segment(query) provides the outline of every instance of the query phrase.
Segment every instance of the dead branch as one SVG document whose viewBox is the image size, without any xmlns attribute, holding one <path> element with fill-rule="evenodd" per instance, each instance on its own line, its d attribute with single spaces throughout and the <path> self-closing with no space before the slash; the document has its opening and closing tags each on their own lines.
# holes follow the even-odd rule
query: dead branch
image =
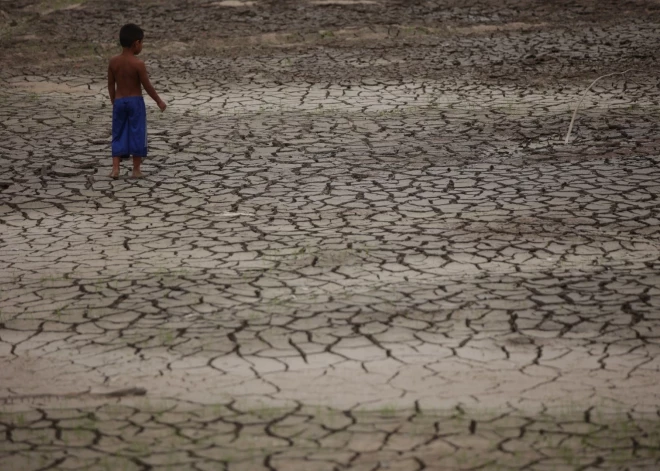
<svg viewBox="0 0 660 471">
<path fill-rule="evenodd" d="M 601 76 L 594 80 L 584 92 L 581 98 L 577 104 L 573 113 L 572 117 L 567 134 L 565 140 L 565 144 L 568 144 L 570 136 L 577 113 L 582 102 L 585 98 L 590 89 L 600 80 L 604 78 L 616 75 L 623 75 L 633 70 L 634 69 L 628 69 L 622 72 L 616 72 L 608 74 Z"/>
</svg>

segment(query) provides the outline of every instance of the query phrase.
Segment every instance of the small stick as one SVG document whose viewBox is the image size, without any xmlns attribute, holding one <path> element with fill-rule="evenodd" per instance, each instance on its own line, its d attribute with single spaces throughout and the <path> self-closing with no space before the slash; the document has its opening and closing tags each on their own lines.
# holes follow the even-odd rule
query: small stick
<svg viewBox="0 0 660 471">
<path fill-rule="evenodd" d="M 634 69 L 628 69 L 622 72 L 616 72 L 608 74 L 601 76 L 594 80 L 584 92 L 580 100 L 577 104 L 574 111 L 564 143 L 568 144 L 570 136 L 577 113 L 579 109 L 580 105 L 586 96 L 586 95 L 593 85 L 599 81 L 600 79 L 616 75 L 622 75 Z"/>
</svg>

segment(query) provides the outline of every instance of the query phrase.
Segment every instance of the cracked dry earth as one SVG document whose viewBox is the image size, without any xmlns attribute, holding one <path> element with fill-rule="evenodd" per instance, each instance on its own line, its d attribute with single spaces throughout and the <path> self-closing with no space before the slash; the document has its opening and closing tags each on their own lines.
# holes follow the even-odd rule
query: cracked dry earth
<svg viewBox="0 0 660 471">
<path fill-rule="evenodd" d="M 660 188 L 657 2 L 394 1 L 162 2 L 35 2 L 17 0 L 1 3 L 0 99 L 0 469 L 7 470 L 473 470 L 656 470 L 660 465 L 660 248 L 658 196 Z M 132 18 L 147 29 L 144 55 L 155 85 L 170 106 L 163 115 L 149 102 L 151 156 L 144 162 L 145 180 L 108 179 L 110 114 L 105 88 L 105 56 L 113 52 L 117 26 Z M 583 103 L 568 145 L 563 143 L 575 101 L 596 76 L 628 69 L 634 71 L 599 81 Z"/>
</svg>

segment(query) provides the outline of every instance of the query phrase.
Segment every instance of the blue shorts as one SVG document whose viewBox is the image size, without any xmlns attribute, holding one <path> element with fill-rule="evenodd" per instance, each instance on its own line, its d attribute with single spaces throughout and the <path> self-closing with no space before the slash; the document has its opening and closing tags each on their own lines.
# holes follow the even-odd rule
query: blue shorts
<svg viewBox="0 0 660 471">
<path fill-rule="evenodd" d="M 113 108 L 112 131 L 112 157 L 127 157 L 131 155 L 135 157 L 146 157 L 148 152 L 147 137 L 146 106 L 142 96 L 133 96 L 115 99 Z"/>
</svg>

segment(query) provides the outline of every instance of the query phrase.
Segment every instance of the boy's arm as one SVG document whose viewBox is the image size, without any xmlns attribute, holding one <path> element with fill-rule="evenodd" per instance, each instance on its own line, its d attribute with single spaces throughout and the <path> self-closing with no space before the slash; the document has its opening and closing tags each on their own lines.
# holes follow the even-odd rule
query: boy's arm
<svg viewBox="0 0 660 471">
<path fill-rule="evenodd" d="M 147 93 L 157 104 L 162 111 L 165 111 L 166 105 L 160 98 L 151 83 L 149 79 L 145 64 L 142 62 L 138 62 L 138 70 L 141 83 Z"/>
<path fill-rule="evenodd" d="M 108 90 L 110 99 L 112 103 L 114 105 L 116 89 L 115 84 L 115 78 L 111 66 L 109 66 L 108 69 Z"/>
</svg>

